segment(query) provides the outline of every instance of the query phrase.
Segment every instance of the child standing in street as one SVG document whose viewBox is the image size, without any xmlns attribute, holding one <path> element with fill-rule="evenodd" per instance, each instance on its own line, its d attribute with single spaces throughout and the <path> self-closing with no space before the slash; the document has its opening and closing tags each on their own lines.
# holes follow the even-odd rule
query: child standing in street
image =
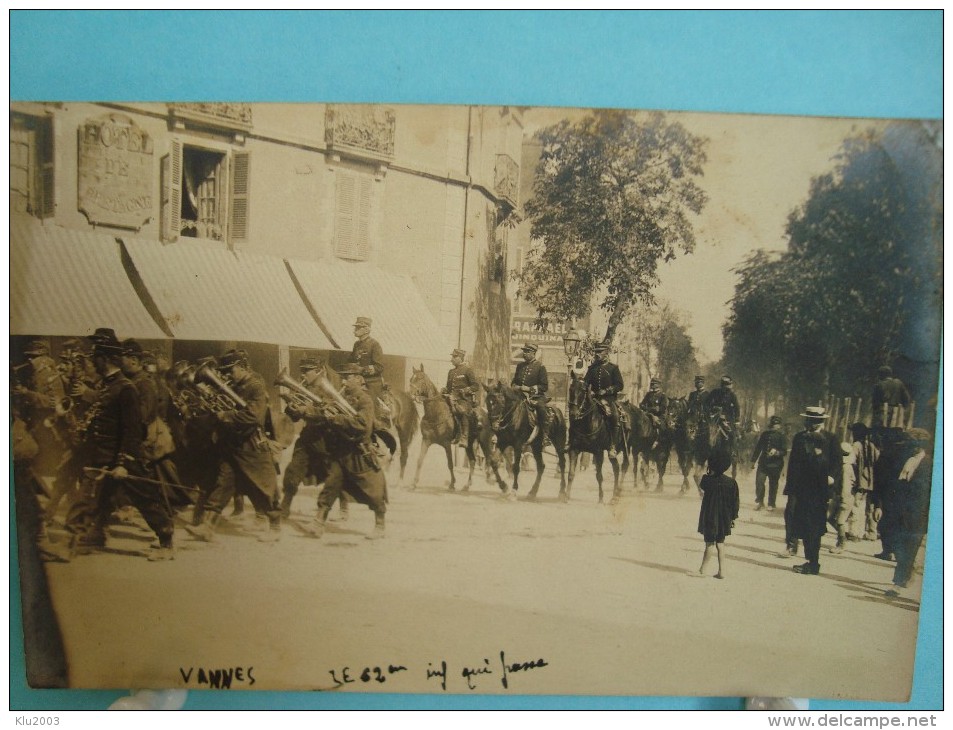
<svg viewBox="0 0 953 730">
<path fill-rule="evenodd" d="M 733 478 L 725 474 L 730 465 L 730 454 L 717 451 L 712 453 L 708 463 L 708 471 L 702 478 L 699 486 L 703 493 L 698 526 L 698 532 L 703 535 L 705 542 L 704 556 L 697 575 L 703 575 L 710 560 L 713 547 L 717 551 L 718 571 L 714 577 L 720 579 L 724 578 L 724 542 L 738 516 L 740 500 L 738 484 Z"/>
</svg>

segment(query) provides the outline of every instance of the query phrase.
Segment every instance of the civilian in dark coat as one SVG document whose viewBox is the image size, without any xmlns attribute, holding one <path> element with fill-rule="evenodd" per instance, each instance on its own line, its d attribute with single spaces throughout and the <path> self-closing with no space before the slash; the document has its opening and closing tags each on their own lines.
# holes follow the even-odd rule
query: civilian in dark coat
<svg viewBox="0 0 953 730">
<path fill-rule="evenodd" d="M 915 428 L 908 431 L 905 451 L 906 457 L 896 478 L 898 518 L 898 532 L 895 539 L 896 561 L 893 582 L 896 588 L 887 591 L 887 595 L 896 596 L 900 594 L 898 589 L 906 588 L 912 576 L 915 559 L 927 530 L 931 487 L 932 483 L 931 434 L 923 429 Z"/>
<path fill-rule="evenodd" d="M 831 492 L 839 490 L 843 471 L 843 457 L 840 441 L 834 434 L 822 428 L 824 421 L 829 417 L 823 407 L 808 407 L 802 415 L 805 421 L 805 429 L 794 436 L 792 443 L 784 494 L 788 495 L 788 504 L 785 511 L 786 525 L 789 539 L 793 539 L 795 552 L 797 539 L 803 539 L 807 562 L 794 567 L 795 572 L 812 575 L 819 574 L 819 556 L 821 540 L 826 531 L 828 503 Z"/>
<path fill-rule="evenodd" d="M 780 478 L 788 448 L 787 440 L 780 428 L 782 420 L 779 416 L 771 416 L 769 423 L 769 428 L 761 433 L 751 458 L 753 464 L 757 464 L 756 481 L 756 510 L 763 509 L 765 494 L 765 482 L 768 481 L 768 509 L 772 511 L 775 507 Z"/>
</svg>

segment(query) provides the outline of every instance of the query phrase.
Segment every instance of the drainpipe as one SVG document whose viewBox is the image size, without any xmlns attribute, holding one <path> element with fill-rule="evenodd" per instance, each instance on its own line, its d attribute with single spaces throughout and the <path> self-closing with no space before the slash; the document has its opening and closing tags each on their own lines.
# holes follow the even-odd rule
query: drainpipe
<svg viewBox="0 0 953 730">
<path fill-rule="evenodd" d="M 472 131 L 473 123 L 473 106 L 468 106 L 468 122 L 466 151 L 465 174 L 467 182 L 465 190 L 465 202 L 463 216 L 463 226 L 461 260 L 460 291 L 457 344 L 457 348 L 463 348 L 462 339 L 462 328 L 464 307 L 466 272 L 467 232 L 469 197 L 472 186 L 471 171 L 471 158 L 473 143 Z"/>
</svg>

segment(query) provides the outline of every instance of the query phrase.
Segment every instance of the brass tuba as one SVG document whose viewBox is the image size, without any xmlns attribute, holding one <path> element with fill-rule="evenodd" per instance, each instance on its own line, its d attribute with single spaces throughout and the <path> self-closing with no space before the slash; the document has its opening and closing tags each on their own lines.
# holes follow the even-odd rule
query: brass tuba
<svg viewBox="0 0 953 730">
<path fill-rule="evenodd" d="M 214 364 L 214 358 L 209 357 L 198 361 L 197 366 L 191 377 L 193 383 L 199 388 L 203 385 L 210 385 L 220 394 L 228 399 L 227 407 L 220 410 L 241 409 L 247 408 L 247 404 L 216 372 Z"/>
</svg>

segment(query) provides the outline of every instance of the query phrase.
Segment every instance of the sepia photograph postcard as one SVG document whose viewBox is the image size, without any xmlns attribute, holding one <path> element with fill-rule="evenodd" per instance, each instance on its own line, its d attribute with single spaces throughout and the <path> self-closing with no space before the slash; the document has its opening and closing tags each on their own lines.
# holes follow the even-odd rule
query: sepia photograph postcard
<svg viewBox="0 0 953 730">
<path fill-rule="evenodd" d="M 278 690 L 442 695 L 763 696 L 906 702 L 913 682 L 925 563 L 942 557 L 926 550 L 938 409 L 942 288 L 942 122 L 935 120 L 845 118 L 538 106 L 13 100 L 10 106 L 10 337 L 11 467 L 27 680 L 31 688 Z"/>
</svg>

